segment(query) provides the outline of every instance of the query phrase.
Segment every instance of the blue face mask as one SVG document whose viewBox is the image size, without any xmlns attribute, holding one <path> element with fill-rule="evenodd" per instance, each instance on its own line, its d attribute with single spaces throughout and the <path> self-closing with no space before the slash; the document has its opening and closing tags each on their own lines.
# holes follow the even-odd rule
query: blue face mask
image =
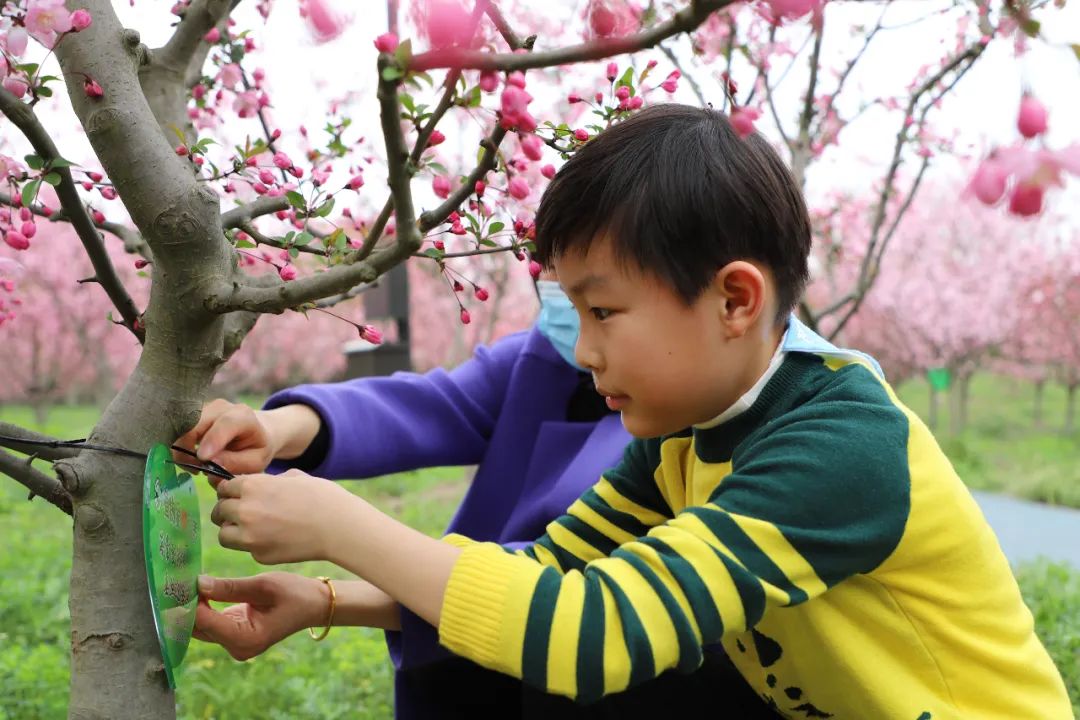
<svg viewBox="0 0 1080 720">
<path fill-rule="evenodd" d="M 575 363 L 574 350 L 580 331 L 580 321 L 578 315 L 571 302 L 556 281 L 537 281 L 537 288 L 540 298 L 541 308 L 537 321 L 537 329 L 549 340 L 560 355 L 568 364 L 580 370 L 585 370 Z"/>
</svg>

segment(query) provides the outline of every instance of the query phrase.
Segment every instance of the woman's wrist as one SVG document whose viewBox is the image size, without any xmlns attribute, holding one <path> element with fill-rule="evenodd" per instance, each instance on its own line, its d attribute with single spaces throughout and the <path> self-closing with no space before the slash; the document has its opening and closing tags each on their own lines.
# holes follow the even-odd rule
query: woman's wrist
<svg viewBox="0 0 1080 720">
<path fill-rule="evenodd" d="M 318 433 L 322 424 L 321 416 L 312 408 L 304 404 L 292 404 L 264 411 L 257 411 L 257 416 L 266 431 L 273 458 L 283 460 L 295 459 L 304 453 Z"/>
</svg>

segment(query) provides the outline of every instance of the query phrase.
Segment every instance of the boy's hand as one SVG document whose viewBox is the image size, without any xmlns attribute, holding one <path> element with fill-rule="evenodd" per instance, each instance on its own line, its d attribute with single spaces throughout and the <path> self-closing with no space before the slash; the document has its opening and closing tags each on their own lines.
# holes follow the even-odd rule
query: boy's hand
<svg viewBox="0 0 1080 720">
<path fill-rule="evenodd" d="M 238 476 L 231 480 L 223 480 L 216 487 L 219 499 L 211 513 L 211 521 L 220 527 L 219 540 L 223 547 L 250 552 L 257 563 L 272 564 L 327 559 L 334 539 L 340 536 L 348 519 L 347 510 L 364 501 L 332 482 L 292 469 L 280 475 L 255 474 Z"/>
<path fill-rule="evenodd" d="M 329 604 L 329 591 L 321 581 L 290 573 L 272 572 L 246 578 L 229 579 L 204 576 L 199 577 L 199 598 L 193 636 L 200 640 L 219 644 L 235 659 L 243 661 L 259 655 L 275 643 L 304 628 L 319 626 L 325 622 Z M 218 611 L 210 607 L 209 600 L 237 603 Z"/>
<path fill-rule="evenodd" d="M 261 420 L 258 413 L 246 405 L 216 398 L 204 406 L 200 419 L 196 426 L 176 441 L 178 446 L 197 451 L 198 458 L 203 461 L 210 460 L 237 474 L 263 472 L 274 457 L 277 449 L 268 428 Z M 183 462 L 190 462 L 190 458 L 179 456 L 174 459 Z"/>
</svg>

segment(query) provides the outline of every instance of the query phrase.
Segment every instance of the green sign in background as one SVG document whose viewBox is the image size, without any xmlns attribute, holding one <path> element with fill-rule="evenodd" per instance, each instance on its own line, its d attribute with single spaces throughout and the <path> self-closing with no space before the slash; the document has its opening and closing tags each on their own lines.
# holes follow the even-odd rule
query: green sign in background
<svg viewBox="0 0 1080 720">
<path fill-rule="evenodd" d="M 156 628 L 169 686 L 176 688 L 176 673 L 186 653 L 193 631 L 197 599 L 197 578 L 201 568 L 201 547 L 199 507 L 194 480 L 189 473 L 177 473 L 168 445 L 159 444 L 150 449 L 144 475 L 143 496 L 143 532 L 145 563 Z"/>
</svg>

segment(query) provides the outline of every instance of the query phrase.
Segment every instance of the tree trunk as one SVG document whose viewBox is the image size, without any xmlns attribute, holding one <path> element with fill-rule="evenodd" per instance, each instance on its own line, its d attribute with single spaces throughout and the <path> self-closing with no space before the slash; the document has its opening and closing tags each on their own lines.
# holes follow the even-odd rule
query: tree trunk
<svg viewBox="0 0 1080 720">
<path fill-rule="evenodd" d="M 953 383 L 949 391 L 950 411 L 950 435 L 955 437 L 962 433 L 966 427 L 967 418 L 970 376 L 957 373 L 953 374 Z"/>
<path fill-rule="evenodd" d="M 158 128 L 168 126 L 169 109 L 180 112 L 176 94 L 140 87 L 138 72 L 150 60 L 136 33 L 124 29 L 106 0 L 79 0 L 95 19 L 91 26 L 59 43 L 56 50 L 73 108 L 108 176 L 153 254 L 151 300 L 142 318 L 146 339 L 137 367 L 117 396 L 108 405 L 90 437 L 96 443 L 146 452 L 154 442 L 170 443 L 196 423 L 215 371 L 238 342 L 225 343 L 236 314 L 228 319 L 205 310 L 205 298 L 236 271 L 234 254 L 221 229 L 219 197 L 196 181 L 190 167 L 172 151 L 175 143 Z M 174 719 L 175 698 L 167 683 L 149 602 L 142 543 L 142 461 L 100 452 L 83 452 L 77 458 L 57 463 L 57 473 L 73 497 L 74 513 L 73 557 L 69 603 L 72 626 L 69 718 L 73 720 Z M 88 98 L 82 90 L 82 77 L 94 77 L 106 91 L 102 98 Z M 152 111 L 148 98 L 167 106 Z M 185 126 L 182 115 L 170 123 Z"/>
<path fill-rule="evenodd" d="M 1045 384 L 1045 379 L 1041 379 L 1034 382 L 1035 389 L 1033 413 L 1033 425 L 1036 429 L 1040 429 L 1044 426 L 1043 419 L 1043 407 Z"/>
<path fill-rule="evenodd" d="M 1067 386 L 1066 405 L 1066 414 L 1064 428 L 1064 434 L 1069 435 L 1074 433 L 1076 429 L 1075 421 L 1076 411 L 1076 397 L 1078 388 L 1080 388 L 1080 384 L 1072 383 Z"/>
<path fill-rule="evenodd" d="M 962 433 L 967 427 L 969 418 L 970 398 L 970 386 L 972 378 L 972 374 L 966 374 L 958 378 L 960 387 L 960 429 Z"/>
</svg>

